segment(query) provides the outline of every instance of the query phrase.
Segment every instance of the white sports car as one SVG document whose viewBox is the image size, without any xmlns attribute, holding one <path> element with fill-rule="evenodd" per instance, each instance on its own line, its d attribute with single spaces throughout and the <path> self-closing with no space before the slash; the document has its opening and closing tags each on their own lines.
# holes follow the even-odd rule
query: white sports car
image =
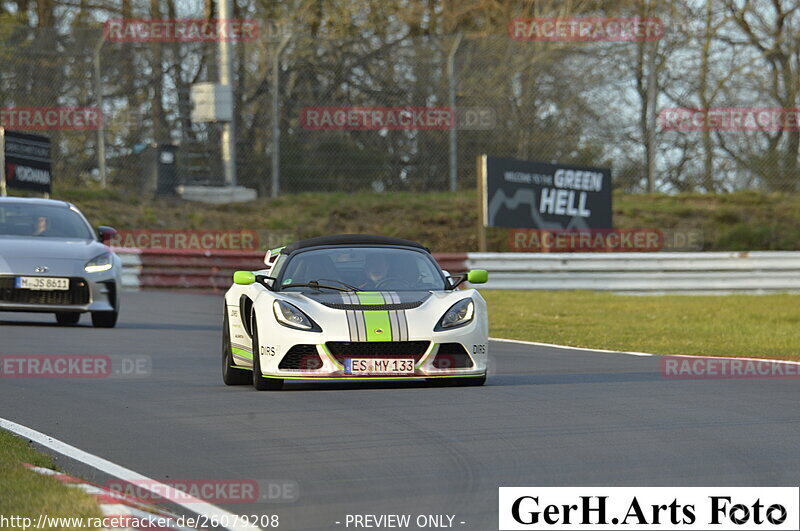
<svg viewBox="0 0 800 531">
<path fill-rule="evenodd" d="M 474 284 L 486 282 L 489 273 L 478 269 L 454 277 L 441 270 L 428 249 L 412 241 L 388 237 L 352 234 L 322 237 L 299 241 L 267 253 L 265 270 L 235 272 L 233 286 L 226 292 L 222 347 L 222 375 L 227 385 L 252 383 L 257 390 L 279 390 L 286 380 L 346 380 L 413 379 L 445 380 L 456 385 L 483 385 L 486 380 L 488 348 L 488 323 L 486 302 L 475 289 L 459 289 L 465 281 Z"/>
</svg>

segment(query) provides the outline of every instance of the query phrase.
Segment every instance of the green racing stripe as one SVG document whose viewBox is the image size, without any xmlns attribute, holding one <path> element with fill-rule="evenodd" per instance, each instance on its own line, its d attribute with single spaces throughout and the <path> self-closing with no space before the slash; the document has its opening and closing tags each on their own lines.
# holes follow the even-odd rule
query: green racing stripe
<svg viewBox="0 0 800 531">
<path fill-rule="evenodd" d="M 367 341 L 376 342 L 392 341 L 392 337 L 393 333 L 388 311 L 363 311 L 366 327 Z"/>
<path fill-rule="evenodd" d="M 372 342 L 385 342 L 392 341 L 395 334 L 391 322 L 388 311 L 384 310 L 365 310 L 362 312 L 366 329 L 366 340 Z M 379 292 L 358 292 L 357 294 L 359 301 L 362 305 L 381 305 L 386 304 L 383 294 Z"/>
</svg>

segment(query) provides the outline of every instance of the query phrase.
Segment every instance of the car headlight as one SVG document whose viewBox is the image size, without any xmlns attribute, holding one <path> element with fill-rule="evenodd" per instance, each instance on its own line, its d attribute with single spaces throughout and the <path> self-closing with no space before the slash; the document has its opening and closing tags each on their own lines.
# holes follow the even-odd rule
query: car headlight
<svg viewBox="0 0 800 531">
<path fill-rule="evenodd" d="M 273 306 L 274 314 L 277 321 L 281 324 L 287 327 L 306 331 L 321 332 L 321 328 L 309 317 L 299 309 L 290 303 L 280 300 L 275 300 Z"/>
<path fill-rule="evenodd" d="M 470 298 L 466 298 L 456 303 L 447 310 L 439 322 L 434 330 L 439 331 L 445 330 L 462 326 L 467 324 L 473 320 L 474 314 L 474 301 Z"/>
<path fill-rule="evenodd" d="M 104 253 L 94 258 L 85 264 L 85 271 L 89 273 L 93 273 L 106 271 L 112 268 L 113 266 L 112 256 L 111 253 Z"/>
</svg>

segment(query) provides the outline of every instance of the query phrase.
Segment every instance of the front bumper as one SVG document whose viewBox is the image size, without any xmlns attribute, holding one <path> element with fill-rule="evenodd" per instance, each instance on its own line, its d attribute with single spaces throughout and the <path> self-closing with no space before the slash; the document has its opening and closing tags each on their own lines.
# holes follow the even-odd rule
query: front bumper
<svg viewBox="0 0 800 531">
<path fill-rule="evenodd" d="M 16 275 L 0 275 L 0 311 L 31 312 L 75 312 L 112 311 L 118 309 L 118 293 L 119 285 L 114 275 L 95 275 L 90 278 L 82 277 L 70 277 L 70 289 L 62 291 L 28 290 L 14 287 Z"/>
<path fill-rule="evenodd" d="M 483 327 L 475 324 L 456 330 L 434 333 L 425 338 L 411 336 L 408 341 L 366 342 L 352 342 L 343 337 L 321 337 L 317 334 L 292 331 L 283 335 L 284 341 L 262 345 L 260 361 L 263 376 L 286 379 L 341 379 L 364 380 L 440 378 L 480 376 L 486 375 L 488 352 L 487 338 L 483 333 Z M 360 375 L 348 373 L 345 368 L 347 358 L 356 359 L 414 359 L 414 373 L 381 375 Z M 294 340 L 286 341 L 290 336 Z"/>
<path fill-rule="evenodd" d="M 467 351 L 463 344 L 457 343 L 435 343 L 431 341 L 411 341 L 403 343 L 369 343 L 331 342 L 314 345 L 296 345 L 288 350 L 279 363 L 277 370 L 264 370 L 263 375 L 267 377 L 290 379 L 342 379 L 365 380 L 433 378 L 471 376 L 483 376 L 486 371 Z M 347 372 L 345 367 L 347 358 L 361 358 L 386 360 L 403 359 L 414 359 L 414 372 L 406 374 L 382 374 L 358 375 Z"/>
</svg>

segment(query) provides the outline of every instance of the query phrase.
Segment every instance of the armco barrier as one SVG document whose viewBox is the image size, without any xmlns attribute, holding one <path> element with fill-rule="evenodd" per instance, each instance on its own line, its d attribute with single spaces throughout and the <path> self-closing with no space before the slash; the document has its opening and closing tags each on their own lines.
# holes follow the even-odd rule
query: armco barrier
<svg viewBox="0 0 800 531">
<path fill-rule="evenodd" d="M 490 273 L 485 289 L 567 290 L 596 290 L 638 293 L 706 293 L 800 291 L 800 252 L 759 252 L 643 253 L 468 253 L 467 265 L 469 269 L 487 269 Z"/>
<path fill-rule="evenodd" d="M 261 251 L 146 249 L 114 248 L 115 252 L 120 255 L 123 263 L 123 288 L 134 290 L 142 288 L 181 288 L 226 290 L 231 284 L 233 272 L 237 270 L 259 270 L 265 267 L 263 260 L 265 253 Z M 453 274 L 465 271 L 466 253 L 443 253 L 434 255 L 441 267 Z"/>
<path fill-rule="evenodd" d="M 486 269 L 490 272 L 489 281 L 483 288 L 488 289 L 561 290 L 594 290 L 639 293 L 706 293 L 800 291 L 800 252 L 717 252 L 713 253 L 444 253 L 434 255 L 442 268 L 454 274 L 470 269 Z M 114 249 L 123 259 L 123 288 L 163 288 L 227 289 L 231 282 L 231 275 L 236 269 L 255 270 L 263 268 L 263 251 L 129 249 Z"/>
</svg>

